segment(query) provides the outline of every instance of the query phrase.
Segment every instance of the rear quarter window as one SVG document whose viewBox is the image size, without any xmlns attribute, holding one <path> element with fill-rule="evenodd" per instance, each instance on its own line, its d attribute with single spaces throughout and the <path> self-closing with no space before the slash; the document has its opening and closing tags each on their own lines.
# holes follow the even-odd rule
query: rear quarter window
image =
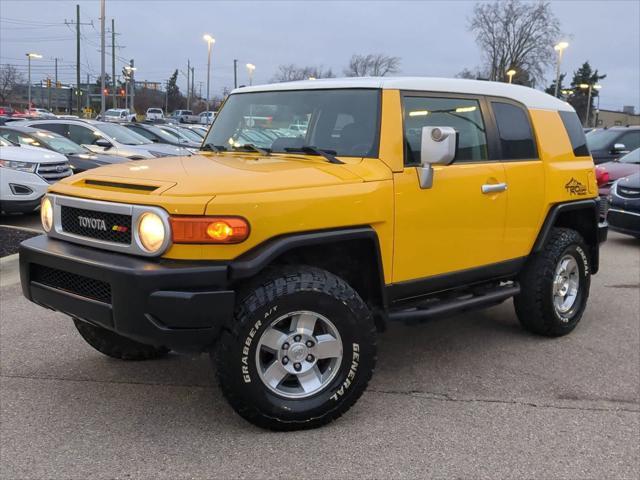
<svg viewBox="0 0 640 480">
<path fill-rule="evenodd" d="M 538 158 L 536 146 L 529 118 L 525 110 L 521 107 L 506 102 L 492 101 L 492 106 L 497 126 L 502 155 L 501 156 L 502 160 L 525 160 Z"/>
<path fill-rule="evenodd" d="M 560 111 L 559 114 L 563 123 L 571 144 L 575 156 L 589 156 L 590 154 L 582 125 L 576 113 L 572 111 Z"/>
</svg>

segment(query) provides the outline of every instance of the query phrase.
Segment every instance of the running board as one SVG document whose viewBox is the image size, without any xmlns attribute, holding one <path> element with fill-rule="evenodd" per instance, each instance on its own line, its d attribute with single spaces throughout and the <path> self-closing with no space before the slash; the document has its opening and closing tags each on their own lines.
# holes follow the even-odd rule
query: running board
<svg viewBox="0 0 640 480">
<path fill-rule="evenodd" d="M 500 303 L 505 300 L 516 295 L 520 292 L 520 288 L 519 284 L 515 283 L 513 285 L 498 287 L 482 294 L 474 295 L 468 294 L 467 296 L 444 300 L 422 308 L 418 306 L 416 308 L 393 311 L 388 314 L 388 321 L 422 321 L 437 316 L 450 315 L 473 309 L 491 306 Z"/>
</svg>

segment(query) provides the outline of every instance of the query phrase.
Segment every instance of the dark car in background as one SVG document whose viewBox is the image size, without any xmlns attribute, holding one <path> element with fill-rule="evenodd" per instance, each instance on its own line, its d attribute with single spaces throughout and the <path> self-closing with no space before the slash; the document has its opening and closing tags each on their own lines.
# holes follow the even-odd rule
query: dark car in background
<svg viewBox="0 0 640 480">
<path fill-rule="evenodd" d="M 611 189 L 608 201 L 608 207 L 606 216 L 610 229 L 616 231 L 633 236 L 640 239 L 640 174 L 636 174 L 622 178 L 616 182 Z"/>
<path fill-rule="evenodd" d="M 640 147 L 640 126 L 631 126 L 627 127 L 615 127 L 593 130 L 586 135 L 588 146 L 592 156 L 593 160 L 596 165 L 615 160 L 628 153 Z"/>
<path fill-rule="evenodd" d="M 0 126 L 0 137 L 16 144 L 45 148 L 56 152 L 66 156 L 73 172 L 78 173 L 107 164 L 122 163 L 130 161 L 129 159 L 120 156 L 99 154 L 92 152 L 63 136 L 47 130 L 10 124 L 9 126 Z"/>
</svg>

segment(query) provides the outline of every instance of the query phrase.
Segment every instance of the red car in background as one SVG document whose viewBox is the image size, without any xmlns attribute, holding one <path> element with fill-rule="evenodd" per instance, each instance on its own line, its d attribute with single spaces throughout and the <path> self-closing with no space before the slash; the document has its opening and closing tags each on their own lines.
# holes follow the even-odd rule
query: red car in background
<svg viewBox="0 0 640 480">
<path fill-rule="evenodd" d="M 600 164 L 595 167 L 596 180 L 598 185 L 599 193 L 601 200 L 601 213 L 604 212 L 604 207 L 612 185 L 616 180 L 633 174 L 640 173 L 640 148 L 638 148 L 616 160 Z"/>
</svg>

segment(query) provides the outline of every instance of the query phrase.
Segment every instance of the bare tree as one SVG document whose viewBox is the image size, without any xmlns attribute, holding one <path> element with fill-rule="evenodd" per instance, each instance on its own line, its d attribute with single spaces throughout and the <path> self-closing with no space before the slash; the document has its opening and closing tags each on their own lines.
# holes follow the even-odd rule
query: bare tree
<svg viewBox="0 0 640 480">
<path fill-rule="evenodd" d="M 332 78 L 336 76 L 333 73 L 332 69 L 325 69 L 323 65 L 317 66 L 304 66 L 300 67 L 294 64 L 288 64 L 284 65 L 280 65 L 276 73 L 272 79 L 273 82 L 280 82 L 304 80 L 311 78 L 319 79 L 320 78 Z"/>
<path fill-rule="evenodd" d="M 345 76 L 356 77 L 370 76 L 381 77 L 398 72 L 401 60 L 400 57 L 390 56 L 379 54 L 370 54 L 364 55 L 354 54 L 351 58 L 348 66 L 344 71 Z"/>
<path fill-rule="evenodd" d="M 482 50 L 489 79 L 495 81 L 504 81 L 507 77 L 506 72 L 510 69 L 514 69 L 521 74 L 516 74 L 514 81 L 526 82 L 531 85 L 544 81 L 544 72 L 553 62 L 555 58 L 553 46 L 560 37 L 560 24 L 551 9 L 549 2 L 526 3 L 519 0 L 499 0 L 492 3 L 476 3 L 473 16 L 470 20 L 469 30 L 475 34 L 476 41 Z"/>
<path fill-rule="evenodd" d="M 20 72 L 12 65 L 8 64 L 0 66 L 0 100 L 2 103 L 6 103 L 13 92 L 14 88 L 18 85 L 25 83 L 24 75 Z"/>
</svg>

